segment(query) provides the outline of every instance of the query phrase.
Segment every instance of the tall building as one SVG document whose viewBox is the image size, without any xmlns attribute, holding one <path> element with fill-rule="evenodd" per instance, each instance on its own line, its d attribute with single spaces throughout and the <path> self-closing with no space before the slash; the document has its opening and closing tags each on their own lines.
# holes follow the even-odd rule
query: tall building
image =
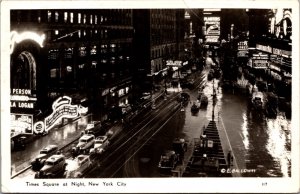
<svg viewBox="0 0 300 194">
<path fill-rule="evenodd" d="M 133 14 L 131 9 L 88 9 L 82 10 L 78 9 L 74 10 L 70 9 L 64 10 L 51 10 L 43 9 L 41 10 L 11 10 L 11 93 L 13 101 L 11 103 L 11 109 L 13 113 L 26 113 L 35 115 L 36 112 L 50 114 L 52 107 L 52 103 L 60 96 L 66 95 L 72 97 L 72 102 L 77 103 L 83 99 L 87 99 L 91 102 L 100 102 L 98 109 L 104 110 L 116 105 L 124 104 L 128 103 L 128 95 L 132 89 L 133 59 Z M 20 95 L 27 96 L 27 101 L 19 97 Z"/>
<path fill-rule="evenodd" d="M 155 76 L 161 76 L 167 67 L 166 62 L 168 60 L 178 60 L 184 56 L 184 31 L 183 27 L 184 23 L 184 10 L 172 9 L 140 9 L 138 10 L 134 10 L 133 19 L 133 23 L 135 30 L 134 44 L 135 62 L 140 75 L 145 78 L 145 84 L 139 88 L 143 90 L 152 88 L 151 83 Z"/>
<path fill-rule="evenodd" d="M 274 81 L 278 87 L 278 94 L 287 98 L 291 98 L 291 89 L 292 67 L 292 9 L 248 9 L 247 13 L 249 17 L 249 44 L 252 49 L 251 49 L 249 66 L 258 71 L 262 71 L 268 75 L 270 79 Z"/>
</svg>

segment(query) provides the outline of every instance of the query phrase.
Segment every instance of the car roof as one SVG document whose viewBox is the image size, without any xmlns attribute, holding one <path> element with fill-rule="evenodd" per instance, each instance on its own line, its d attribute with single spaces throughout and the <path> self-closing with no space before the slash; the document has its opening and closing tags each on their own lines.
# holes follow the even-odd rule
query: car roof
<svg viewBox="0 0 300 194">
<path fill-rule="evenodd" d="M 65 158 L 64 157 L 63 155 L 53 155 L 46 160 L 47 161 L 51 161 L 52 162 L 56 161 L 61 158 Z"/>
<path fill-rule="evenodd" d="M 50 150 L 55 148 L 59 148 L 58 147 L 57 145 L 49 145 L 45 147 L 41 150 Z"/>
<path fill-rule="evenodd" d="M 107 139 L 107 136 L 99 136 L 95 139 L 98 140 L 103 140 Z"/>
<path fill-rule="evenodd" d="M 79 161 L 82 161 L 84 159 L 90 157 L 87 155 L 80 155 L 75 158 Z"/>
<path fill-rule="evenodd" d="M 89 137 L 94 137 L 94 135 L 90 134 L 86 134 L 84 135 L 79 139 L 86 139 L 84 140 L 91 138 Z"/>
</svg>

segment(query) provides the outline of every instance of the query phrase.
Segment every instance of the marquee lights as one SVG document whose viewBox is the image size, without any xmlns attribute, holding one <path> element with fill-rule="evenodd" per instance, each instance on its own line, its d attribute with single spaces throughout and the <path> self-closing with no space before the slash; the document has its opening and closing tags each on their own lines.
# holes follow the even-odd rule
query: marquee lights
<svg viewBox="0 0 300 194">
<path fill-rule="evenodd" d="M 17 31 L 12 31 L 10 37 L 11 37 L 10 54 L 12 54 L 15 46 L 15 43 L 17 43 L 17 44 L 25 40 L 32 40 L 38 44 L 41 48 L 45 45 L 43 45 L 45 38 L 45 34 L 40 35 L 34 32 L 26 31 L 21 33 L 15 32 Z"/>
</svg>

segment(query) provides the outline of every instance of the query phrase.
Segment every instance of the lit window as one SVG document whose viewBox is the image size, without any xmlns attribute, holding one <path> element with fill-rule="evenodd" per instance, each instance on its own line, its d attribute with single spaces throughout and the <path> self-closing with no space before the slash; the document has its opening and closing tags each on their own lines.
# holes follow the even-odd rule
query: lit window
<svg viewBox="0 0 300 194">
<path fill-rule="evenodd" d="M 51 22 L 51 11 L 48 11 L 48 22 Z"/>
<path fill-rule="evenodd" d="M 70 14 L 70 23 L 73 23 L 73 19 L 74 15 L 72 11 Z"/>
<path fill-rule="evenodd" d="M 100 21 L 101 24 L 103 21 L 103 16 L 101 16 Z"/>
<path fill-rule="evenodd" d="M 95 16 L 95 24 L 97 24 L 98 23 L 97 16 L 96 14 Z"/>
<path fill-rule="evenodd" d="M 97 61 L 92 61 L 92 68 L 96 68 L 97 64 Z"/>
<path fill-rule="evenodd" d="M 68 19 L 68 12 L 64 12 L 64 22 L 66 23 Z"/>
<path fill-rule="evenodd" d="M 86 30 L 83 31 L 83 36 L 86 36 Z"/>
<path fill-rule="evenodd" d="M 81 32 L 82 31 L 78 30 L 78 37 L 81 38 Z"/>
<path fill-rule="evenodd" d="M 90 24 L 93 24 L 93 15 L 90 15 Z"/>
<path fill-rule="evenodd" d="M 85 25 L 86 21 L 86 14 L 84 14 L 83 17 L 83 22 Z"/>
<path fill-rule="evenodd" d="M 97 52 L 97 47 L 96 46 L 92 46 L 90 53 L 91 51 L 91 55 L 95 55 Z"/>
<path fill-rule="evenodd" d="M 38 16 L 38 23 L 41 23 L 41 16 Z"/>
<path fill-rule="evenodd" d="M 81 21 L 81 13 L 78 13 L 78 22 L 80 25 Z"/>
<path fill-rule="evenodd" d="M 58 35 L 59 33 L 59 31 L 57 30 L 55 30 L 55 35 Z"/>
<path fill-rule="evenodd" d="M 58 22 L 59 14 L 56 10 L 55 15 L 55 22 Z"/>
</svg>

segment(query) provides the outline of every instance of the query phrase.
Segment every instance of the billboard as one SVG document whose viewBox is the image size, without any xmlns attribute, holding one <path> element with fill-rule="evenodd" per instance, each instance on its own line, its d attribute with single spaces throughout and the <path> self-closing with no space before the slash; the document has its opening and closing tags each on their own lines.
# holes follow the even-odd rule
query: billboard
<svg viewBox="0 0 300 194">
<path fill-rule="evenodd" d="M 205 31 L 205 35 L 208 36 L 219 36 L 220 34 L 220 19 L 221 21 L 220 17 L 215 16 L 211 16 L 209 17 L 204 17 Z"/>
<path fill-rule="evenodd" d="M 33 134 L 33 117 L 32 115 L 22 114 L 17 114 L 11 113 L 11 130 L 12 136 L 19 134 Z"/>
<path fill-rule="evenodd" d="M 33 94 L 31 89 L 25 89 L 13 88 L 12 90 L 11 88 L 10 102 L 10 106 L 11 108 L 24 109 L 33 109 L 35 106 L 35 102 L 36 104 L 37 99 L 34 94 Z"/>
</svg>

